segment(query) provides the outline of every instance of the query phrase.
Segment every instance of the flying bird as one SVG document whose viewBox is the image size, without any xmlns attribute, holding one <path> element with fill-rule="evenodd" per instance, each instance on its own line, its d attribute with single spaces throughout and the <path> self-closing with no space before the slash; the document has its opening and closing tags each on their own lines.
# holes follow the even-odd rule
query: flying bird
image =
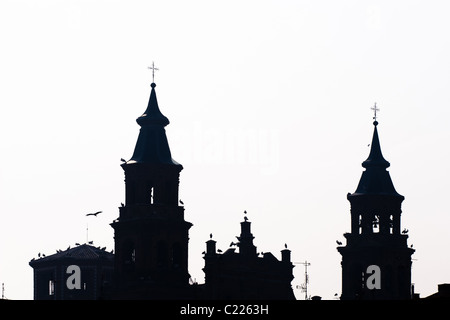
<svg viewBox="0 0 450 320">
<path fill-rule="evenodd" d="M 86 216 L 96 216 L 100 213 L 102 213 L 102 211 L 98 211 L 98 212 L 86 214 Z"/>
<path fill-rule="evenodd" d="M 338 245 L 342 245 L 342 242 L 338 240 L 336 240 L 336 242 Z"/>
</svg>

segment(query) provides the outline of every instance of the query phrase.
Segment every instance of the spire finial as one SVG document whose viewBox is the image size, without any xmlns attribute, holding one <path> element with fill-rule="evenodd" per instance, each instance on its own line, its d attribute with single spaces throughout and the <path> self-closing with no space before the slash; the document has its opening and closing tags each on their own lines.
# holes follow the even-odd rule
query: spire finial
<svg viewBox="0 0 450 320">
<path fill-rule="evenodd" d="M 154 75 L 155 71 L 159 71 L 159 69 L 154 66 L 154 62 L 152 62 L 152 66 L 147 68 L 152 70 L 152 83 L 154 83 Z"/>
<path fill-rule="evenodd" d="M 373 107 L 370 109 L 374 111 L 374 118 L 373 116 L 374 121 L 374 125 L 377 125 L 378 124 L 377 119 L 377 111 L 381 111 L 379 110 L 381 109 L 377 108 L 376 103 L 375 101 L 374 107 Z"/>
</svg>

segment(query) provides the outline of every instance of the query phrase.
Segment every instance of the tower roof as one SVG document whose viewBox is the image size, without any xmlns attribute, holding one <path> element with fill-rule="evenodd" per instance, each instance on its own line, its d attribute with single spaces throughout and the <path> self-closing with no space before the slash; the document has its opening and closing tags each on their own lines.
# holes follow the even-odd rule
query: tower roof
<svg viewBox="0 0 450 320">
<path fill-rule="evenodd" d="M 151 92 L 147 108 L 143 114 L 135 120 L 141 127 L 138 139 L 131 159 L 124 164 L 141 163 L 164 164 L 182 166 L 171 158 L 171 154 L 164 127 L 169 124 L 168 118 L 161 113 L 158 104 L 155 90 L 156 84 L 151 82 Z"/>
<path fill-rule="evenodd" d="M 374 131 L 372 140 L 370 153 L 368 157 L 361 165 L 365 168 L 372 167 L 387 168 L 391 165 L 390 164 L 387 160 L 385 160 L 382 154 L 379 140 L 377 128 L 378 122 L 374 120 Z"/>
<path fill-rule="evenodd" d="M 363 172 L 356 191 L 349 196 L 366 195 L 370 194 L 373 195 L 388 195 L 402 197 L 395 189 L 389 173 L 386 169 L 390 166 L 389 161 L 385 160 L 382 154 L 380 144 L 377 128 L 378 122 L 374 120 L 374 129 L 370 153 L 367 159 L 362 164 L 362 166 L 367 169 Z"/>
<path fill-rule="evenodd" d="M 75 247 L 64 250 L 64 251 L 58 249 L 57 253 L 37 259 L 33 259 L 30 263 L 31 266 L 38 265 L 42 263 L 60 261 L 64 261 L 68 259 L 74 260 L 93 261 L 113 261 L 114 257 L 113 253 L 105 251 L 105 248 L 96 247 L 86 244 L 82 244 Z"/>
<path fill-rule="evenodd" d="M 147 108 L 141 116 L 137 118 L 137 122 L 141 127 L 145 125 L 160 125 L 164 127 L 169 124 L 168 118 L 164 116 L 161 112 L 159 108 L 155 91 L 156 84 L 151 82 L 151 91 L 149 100 Z"/>
</svg>

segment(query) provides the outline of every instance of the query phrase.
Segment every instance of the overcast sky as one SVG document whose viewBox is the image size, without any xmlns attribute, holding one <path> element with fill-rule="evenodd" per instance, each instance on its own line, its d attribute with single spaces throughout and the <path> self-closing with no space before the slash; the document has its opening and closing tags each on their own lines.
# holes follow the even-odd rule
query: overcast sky
<svg viewBox="0 0 450 320">
<path fill-rule="evenodd" d="M 13 299 L 33 299 L 33 275 L 28 262 L 40 252 L 49 255 L 87 239 L 109 250 L 114 248 L 112 221 L 119 216 L 118 206 L 125 200 L 124 176 L 119 158 L 130 159 L 140 130 L 135 119 L 145 111 L 150 91 L 152 60 L 159 69 L 154 76 L 160 110 L 171 120 L 166 130 L 173 158 L 184 166 L 180 179 L 180 197 L 185 204 L 185 219 L 190 222 L 189 269 L 191 277 L 204 284 L 202 252 L 211 233 L 222 251 L 239 235 L 243 211 L 247 210 L 258 252 L 272 252 L 278 259 L 286 242 L 295 262 L 310 261 L 308 294 L 330 299 L 341 292 L 341 258 L 335 240 L 345 241 L 342 234 L 350 231 L 350 206 L 345 194 L 355 191 L 362 172 L 361 163 L 367 158 L 373 130 L 371 107 L 377 102 L 380 140 L 383 154 L 391 164 L 389 169 L 396 191 L 405 196 L 401 227 L 409 229 L 408 244 L 414 244 L 412 281 L 422 298 L 437 291 L 437 284 L 450 282 L 450 210 L 447 197 L 450 189 L 449 151 L 450 55 L 450 3 L 446 1 L 120 1 L 0 1 L 0 198 L 0 282 L 5 284 L 5 297 Z M 292 285 L 299 300 L 305 295 L 295 287 L 304 282 L 304 266 L 297 264 Z M 86 212 L 104 211 L 97 217 L 85 217 Z"/>
</svg>

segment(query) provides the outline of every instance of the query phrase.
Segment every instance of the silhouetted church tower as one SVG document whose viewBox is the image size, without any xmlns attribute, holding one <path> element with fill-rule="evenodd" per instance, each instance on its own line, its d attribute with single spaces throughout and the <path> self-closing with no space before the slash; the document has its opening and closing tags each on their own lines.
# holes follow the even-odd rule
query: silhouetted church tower
<svg viewBox="0 0 450 320">
<path fill-rule="evenodd" d="M 190 277 L 188 270 L 188 232 L 192 224 L 184 220 L 184 207 L 180 206 L 178 196 L 180 172 L 184 167 L 172 159 L 164 127 L 169 124 L 169 120 L 162 114 L 158 106 L 155 90 L 156 83 L 152 83 L 148 106 L 144 113 L 136 121 L 141 127 L 133 155 L 129 161 L 125 161 L 122 165 L 125 175 L 125 182 L 126 194 L 125 204 L 120 207 L 120 217 L 110 225 L 114 228 L 115 240 L 115 266 L 116 298 L 139 299 L 177 299 L 187 297 Z"/>
<path fill-rule="evenodd" d="M 348 193 L 347 198 L 351 205 L 351 233 L 344 234 L 347 244 L 337 248 L 342 256 L 342 294 L 341 299 L 411 299 L 411 256 L 415 251 L 407 246 L 407 230 L 401 232 L 401 204 L 405 197 L 396 192 L 389 173 L 386 169 L 391 165 L 384 159 L 381 151 L 377 128 L 378 123 L 375 116 L 373 137 L 369 157 L 361 165 L 367 170 L 363 172 L 356 191 L 352 194 Z M 376 271 L 368 266 L 375 266 Z"/>
</svg>

